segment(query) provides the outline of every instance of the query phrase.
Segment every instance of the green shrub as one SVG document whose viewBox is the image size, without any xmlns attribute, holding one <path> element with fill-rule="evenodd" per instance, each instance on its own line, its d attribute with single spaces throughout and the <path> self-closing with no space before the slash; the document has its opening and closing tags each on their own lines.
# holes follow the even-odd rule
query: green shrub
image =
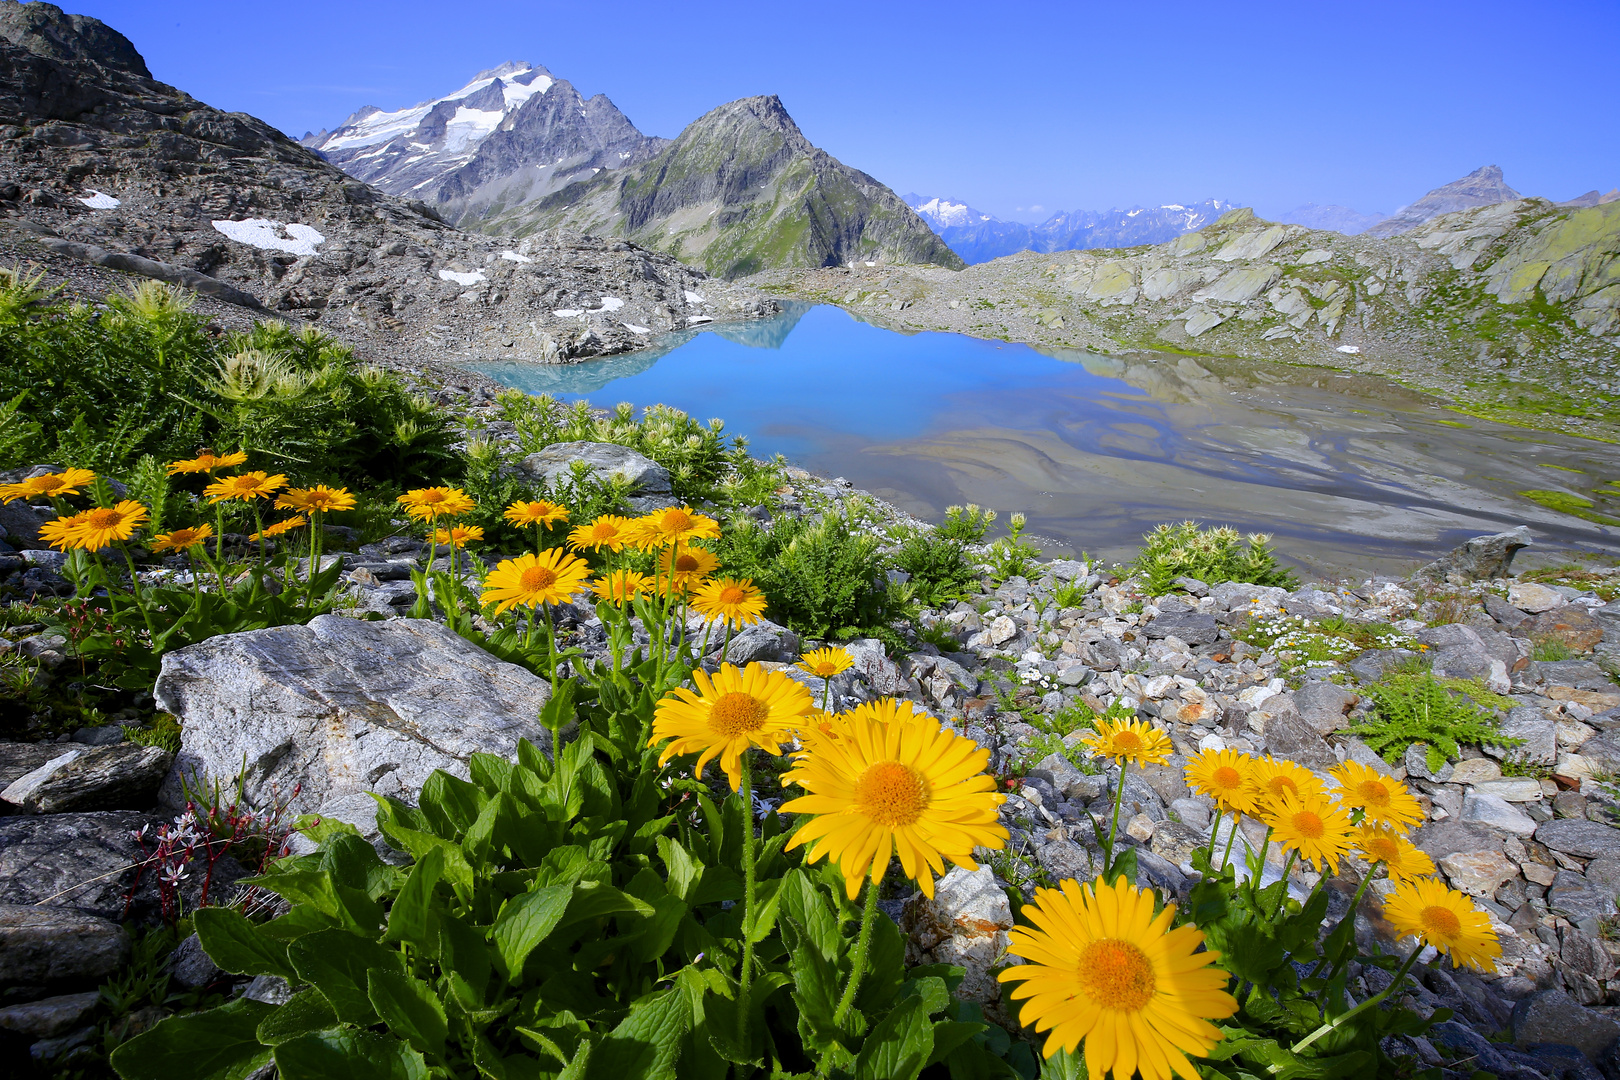
<svg viewBox="0 0 1620 1080">
<path fill-rule="evenodd" d="M 1009 519 L 1009 535 L 996 540 L 987 551 L 986 560 L 992 568 L 992 577 L 998 582 L 1003 582 L 1013 577 L 1029 577 L 1037 568 L 1042 549 L 1021 537 L 1027 525 L 1027 518 L 1021 513 L 1013 513 Z"/>
<path fill-rule="evenodd" d="M 939 528 L 939 535 L 946 539 L 975 544 L 982 542 L 997 515 L 994 510 L 982 509 L 975 503 L 964 506 L 951 506 L 947 508 L 944 521 Z"/>
<path fill-rule="evenodd" d="M 1196 522 L 1186 521 L 1178 525 L 1162 524 L 1144 536 L 1145 547 L 1130 568 L 1130 573 L 1143 579 L 1145 591 L 1154 597 L 1176 590 L 1175 579 L 1184 575 L 1211 585 L 1230 581 L 1291 589 L 1297 587 L 1297 580 L 1291 571 L 1279 565 L 1269 545 L 1270 537 L 1260 534 L 1250 534 L 1246 537 L 1231 527 L 1200 529 Z"/>
<path fill-rule="evenodd" d="M 1511 700 L 1492 693 L 1478 680 L 1437 679 L 1430 671 L 1398 670 L 1363 689 L 1373 706 L 1369 719 L 1345 728 L 1392 764 L 1400 761 L 1413 743 L 1426 744 L 1429 770 L 1438 772 L 1448 760 L 1456 758 L 1462 745 L 1515 747 L 1523 744 L 1523 740 L 1502 736 L 1496 712 L 1513 704 Z"/>
<path fill-rule="evenodd" d="M 918 530 L 907 535 L 894 556 L 895 565 L 910 576 L 917 600 L 931 608 L 962 599 L 976 582 L 976 575 L 961 540 L 945 537 L 939 532 L 929 532 Z"/>
</svg>

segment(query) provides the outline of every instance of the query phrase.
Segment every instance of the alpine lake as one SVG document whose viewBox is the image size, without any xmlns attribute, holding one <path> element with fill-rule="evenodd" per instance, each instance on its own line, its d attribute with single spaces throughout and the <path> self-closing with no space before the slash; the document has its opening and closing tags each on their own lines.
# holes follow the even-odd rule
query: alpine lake
<svg viewBox="0 0 1620 1080">
<path fill-rule="evenodd" d="M 840 477 L 926 520 L 939 521 L 948 505 L 970 503 L 1029 515 L 1028 534 L 1052 557 L 1080 553 L 1128 560 L 1153 524 L 1187 519 L 1273 534 L 1278 553 L 1318 575 L 1406 572 L 1472 536 L 1529 524 L 1536 538 L 1535 557 L 1620 553 L 1620 529 L 1548 508 L 1522 492 L 1563 492 L 1593 502 L 1590 514 L 1620 519 L 1620 447 L 1476 419 L 1384 379 L 1317 368 L 1161 354 L 1120 357 L 1030 347 L 945 333 L 904 334 L 870 325 L 833 306 L 785 303 L 783 314 L 765 321 L 708 325 L 668 335 L 645 350 L 565 366 L 492 360 L 467 365 L 507 386 L 568 401 L 666 403 L 700 418 L 723 417 L 728 435 L 745 435 L 755 456 L 781 455 L 812 472 Z"/>
</svg>

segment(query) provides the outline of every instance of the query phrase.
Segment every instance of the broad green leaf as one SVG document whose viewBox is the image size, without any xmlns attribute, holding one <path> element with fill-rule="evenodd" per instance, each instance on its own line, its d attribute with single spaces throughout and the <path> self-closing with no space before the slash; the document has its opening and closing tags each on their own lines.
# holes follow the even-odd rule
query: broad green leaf
<svg viewBox="0 0 1620 1080">
<path fill-rule="evenodd" d="M 454 916 L 446 916 L 440 922 L 439 952 L 442 970 L 458 1003 L 468 1012 L 485 1008 L 492 963 L 491 947 L 482 933 Z"/>
<path fill-rule="evenodd" d="M 304 1035 L 275 1047 L 274 1060 L 282 1080 L 428 1080 L 429 1070 L 421 1054 L 395 1038 L 341 1027 Z"/>
<path fill-rule="evenodd" d="M 259 1040 L 268 1046 L 275 1046 L 308 1033 L 337 1026 L 339 1022 L 326 997 L 313 988 L 300 991 L 272 1013 L 258 1026 L 257 1033 Z"/>
<path fill-rule="evenodd" d="M 475 785 L 436 769 L 423 786 L 419 801 L 420 811 L 434 833 L 445 840 L 458 841 L 478 817 L 488 799 Z"/>
<path fill-rule="evenodd" d="M 678 840 L 666 835 L 659 835 L 656 840 L 660 858 L 668 875 L 668 890 L 684 902 L 690 903 L 689 897 L 695 884 L 700 880 L 704 870 L 703 864 L 694 858 Z"/>
<path fill-rule="evenodd" d="M 308 905 L 323 914 L 334 919 L 341 918 L 341 906 L 330 876 L 325 870 L 284 870 L 274 871 L 256 879 L 250 879 L 243 884 L 260 885 L 281 896 L 296 905 Z"/>
<path fill-rule="evenodd" d="M 913 997 L 919 998 L 923 1003 L 925 1014 L 930 1015 L 943 1011 L 949 1002 L 949 994 L 942 978 L 927 976 L 919 978 L 908 978 L 903 982 L 900 992 L 900 1001 Z"/>
<path fill-rule="evenodd" d="M 320 850 L 321 869 L 327 871 L 335 885 L 367 891 L 372 870 L 383 865 L 372 845 L 355 834 L 343 832 L 331 838 Z"/>
<path fill-rule="evenodd" d="M 374 970 L 369 973 L 369 998 L 378 1015 L 393 1034 L 404 1039 L 418 1050 L 443 1059 L 448 1030 L 445 1008 L 426 983 L 407 974 L 382 970 Z"/>
<path fill-rule="evenodd" d="M 587 1072 L 588 1080 L 663 1080 L 674 1077 L 681 1039 L 691 1026 L 692 1012 L 686 993 L 677 987 L 639 999 L 627 1017 L 593 1048 Z"/>
<path fill-rule="evenodd" d="M 745 926 L 744 931 L 753 942 L 758 943 L 768 937 L 775 925 L 780 899 L 780 878 L 762 880 L 758 883 L 755 902 L 752 913 L 753 917 L 751 925 Z"/>
<path fill-rule="evenodd" d="M 521 980 L 524 963 L 532 952 L 557 926 L 567 911 L 575 888 L 558 884 L 516 897 L 507 903 L 496 920 L 493 930 L 493 939 L 507 970 L 509 978 L 514 984 Z"/>
<path fill-rule="evenodd" d="M 913 1080 L 929 1060 L 933 1046 L 933 1024 L 929 1021 L 922 998 L 912 997 L 901 1002 L 867 1036 L 857 1057 L 855 1071 L 856 1080 Z"/>
<path fill-rule="evenodd" d="M 836 968 L 803 934 L 793 931 L 798 940 L 791 953 L 790 973 L 792 978 L 792 996 L 799 1011 L 799 1033 L 807 1049 L 824 1050 L 838 1041 L 838 1031 L 833 1021 L 837 1002 L 842 989 Z M 797 925 L 792 922 L 784 922 L 784 931 Z"/>
<path fill-rule="evenodd" d="M 437 943 L 430 919 L 430 911 L 434 890 L 443 872 L 444 860 L 442 849 L 436 846 L 427 852 L 412 868 L 390 910 L 384 940 L 388 942 L 408 942 L 432 956 L 436 954 Z"/>
<path fill-rule="evenodd" d="M 930 1065 L 944 1061 L 962 1045 L 987 1028 L 985 1024 L 952 1020 L 944 1020 L 933 1023 L 933 1047 L 928 1061 Z"/>
<path fill-rule="evenodd" d="M 333 929 L 305 935 L 289 945 L 289 957 L 298 976 L 325 994 L 339 1019 L 365 1027 L 378 1021 L 369 999 L 368 976 L 372 969 L 403 971 L 403 962 L 399 953 L 343 930 Z"/>
<path fill-rule="evenodd" d="M 847 947 L 839 931 L 835 910 L 812 879 L 800 869 L 788 871 L 782 880 L 780 899 L 782 913 L 793 920 L 826 961 L 834 964 Z"/>
<path fill-rule="evenodd" d="M 262 933 L 252 922 L 234 908 L 204 907 L 196 910 L 193 915 L 194 928 L 206 953 L 222 970 L 240 975 L 272 975 L 292 980 L 295 976 L 287 955 L 287 944 Z"/>
<path fill-rule="evenodd" d="M 259 1025 L 276 1007 L 261 1002 L 240 998 L 224 1006 L 202 1012 L 171 1017 L 116 1048 L 109 1061 L 123 1080 L 174 1080 L 182 1076 L 192 1080 L 244 1080 L 270 1061 L 272 1049 L 262 1044 L 255 1033 Z"/>
<path fill-rule="evenodd" d="M 904 977 L 905 939 L 894 922 L 887 918 L 874 919 L 867 957 L 867 973 L 860 987 L 856 1002 L 857 1007 L 868 1016 L 880 1015 L 886 1011 L 899 991 Z"/>
<path fill-rule="evenodd" d="M 469 771 L 472 781 L 491 796 L 501 791 L 508 790 L 513 769 L 512 763 L 496 755 L 479 752 L 469 756 Z"/>
<path fill-rule="evenodd" d="M 1051 1057 L 1042 1062 L 1040 1080 L 1088 1080 L 1088 1070 L 1085 1062 L 1082 1044 L 1073 1054 L 1061 1048 Z"/>
</svg>

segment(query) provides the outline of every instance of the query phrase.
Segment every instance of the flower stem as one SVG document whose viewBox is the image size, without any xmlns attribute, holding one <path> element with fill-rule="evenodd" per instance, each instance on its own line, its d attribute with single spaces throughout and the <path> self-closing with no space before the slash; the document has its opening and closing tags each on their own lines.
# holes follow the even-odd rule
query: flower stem
<svg viewBox="0 0 1620 1080">
<path fill-rule="evenodd" d="M 1125 760 L 1121 758 L 1119 776 L 1117 780 L 1111 826 L 1105 851 L 1105 862 L 1104 873 L 1111 872 L 1113 865 L 1113 854 L 1118 831 L 1118 827 L 1123 797 L 1123 791 L 1128 765 Z"/>
<path fill-rule="evenodd" d="M 877 881 L 867 881 L 866 886 L 866 895 L 858 938 L 852 958 L 852 965 L 849 980 L 837 1006 L 834 1017 L 834 1027 L 841 1027 L 854 1002 L 864 971 L 880 889 Z"/>
<path fill-rule="evenodd" d="M 1211 829 L 1211 835 L 1209 853 L 1208 857 L 1213 869 L 1213 860 L 1214 850 L 1218 840 L 1218 833 L 1222 815 L 1222 808 L 1217 804 L 1214 820 Z M 1235 828 L 1235 820 L 1233 824 Z"/>
<path fill-rule="evenodd" d="M 1238 829 L 1240 819 L 1240 815 L 1234 813 L 1228 838 L 1226 845 L 1223 851 L 1223 857 L 1221 867 L 1223 870 L 1228 863 L 1236 833 Z"/>
<path fill-rule="evenodd" d="M 1401 984 L 1423 948 L 1423 943 L 1419 941 L 1398 971 L 1389 987 L 1379 994 L 1364 1001 L 1347 1012 L 1321 1026 L 1292 1047 L 1290 1054 L 1297 1054 L 1322 1037 L 1334 1030 L 1362 1012 L 1376 1006 L 1389 997 Z M 1281 1071 L 1282 1064 L 1270 1066 L 1273 1073 Z"/>
<path fill-rule="evenodd" d="M 744 825 L 743 842 L 744 896 L 743 935 L 743 954 L 739 982 L 738 1010 L 739 1042 L 747 1047 L 751 988 L 753 978 L 754 956 L 753 921 L 755 916 L 756 889 L 755 842 L 752 799 L 751 768 L 748 752 L 744 750 L 741 756 L 740 783 Z"/>
<path fill-rule="evenodd" d="M 1297 857 L 1297 851 L 1290 850 L 1286 859 L 1281 874 L 1280 882 L 1283 886 L 1277 903 L 1272 912 L 1272 917 L 1276 918 L 1285 904 L 1288 894 L 1288 881 L 1292 865 Z"/>
</svg>

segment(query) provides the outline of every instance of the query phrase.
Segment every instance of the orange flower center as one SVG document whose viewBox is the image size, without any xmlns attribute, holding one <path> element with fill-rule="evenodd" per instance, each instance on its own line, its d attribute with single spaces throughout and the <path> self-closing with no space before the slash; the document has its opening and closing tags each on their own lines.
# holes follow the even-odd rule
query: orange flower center
<svg viewBox="0 0 1620 1080">
<path fill-rule="evenodd" d="M 430 489 L 424 491 L 420 497 L 420 501 L 425 504 L 437 504 L 443 502 L 447 497 L 445 492 Z"/>
<path fill-rule="evenodd" d="M 857 781 L 855 789 L 856 802 L 862 812 L 875 821 L 890 828 L 905 826 L 915 823 L 929 804 L 928 784 L 921 773 L 900 762 L 891 760 L 876 763 L 868 767 Z"/>
<path fill-rule="evenodd" d="M 520 580 L 520 586 L 526 592 L 540 592 L 550 588 L 557 582 L 557 576 L 554 571 L 546 567 L 537 566 L 526 569 L 522 574 Z"/>
<path fill-rule="evenodd" d="M 1310 840 L 1320 840 L 1325 832 L 1324 822 L 1316 813 L 1308 811 L 1300 811 L 1292 816 L 1292 824 L 1295 830 L 1303 837 Z"/>
<path fill-rule="evenodd" d="M 1232 790 L 1241 787 L 1243 778 L 1240 772 L 1232 766 L 1221 766 L 1212 773 L 1213 785 L 1222 790 Z"/>
<path fill-rule="evenodd" d="M 117 527 L 123 523 L 123 515 L 115 509 L 104 508 L 92 511 L 85 520 L 85 524 L 96 529 L 108 529 Z"/>
<path fill-rule="evenodd" d="M 676 558 L 675 563 L 675 571 L 679 573 L 691 573 L 697 571 L 700 565 L 698 560 L 692 555 L 688 553 L 683 553 Z"/>
<path fill-rule="evenodd" d="M 591 535 L 593 539 L 600 541 L 613 539 L 617 534 L 617 529 L 610 523 L 598 523 L 593 525 Z"/>
<path fill-rule="evenodd" d="M 1114 745 L 1117 749 L 1126 750 L 1138 750 L 1143 749 L 1144 743 L 1140 736 L 1135 732 L 1127 730 L 1116 733 L 1113 740 Z"/>
<path fill-rule="evenodd" d="M 747 599 L 747 595 L 741 588 L 734 586 L 728 586 L 719 592 L 718 602 L 725 605 L 736 605 Z"/>
<path fill-rule="evenodd" d="M 1279 797 L 1285 792 L 1290 792 L 1297 796 L 1299 792 L 1297 785 L 1289 778 L 1285 776 L 1278 776 L 1268 781 L 1266 787 L 1271 796 Z"/>
<path fill-rule="evenodd" d="M 1389 838 L 1380 837 L 1367 842 L 1364 849 L 1377 860 L 1389 864 L 1396 864 L 1399 860 L 1399 847 Z"/>
<path fill-rule="evenodd" d="M 678 508 L 671 508 L 664 513 L 661 523 L 662 529 L 667 532 L 683 532 L 691 528 L 693 523 L 691 517 L 685 511 Z"/>
<path fill-rule="evenodd" d="M 1448 940 L 1453 939 L 1461 932 L 1461 920 L 1455 912 L 1446 907 L 1436 905 L 1424 908 L 1420 915 L 1420 922 L 1427 936 Z"/>
<path fill-rule="evenodd" d="M 1391 803 L 1391 792 L 1384 783 L 1374 780 L 1368 780 L 1359 784 L 1355 790 L 1366 807 L 1385 808 Z"/>
<path fill-rule="evenodd" d="M 1139 1012 L 1150 1002 L 1156 990 L 1156 979 L 1152 963 L 1145 953 L 1134 943 L 1117 939 L 1099 939 L 1088 944 L 1079 958 L 1077 974 L 1081 989 L 1091 1000 L 1104 1009 L 1128 1012 Z"/>
<path fill-rule="evenodd" d="M 36 478 L 32 483 L 36 490 L 42 493 L 48 493 L 66 486 L 65 482 L 61 477 L 53 475 L 47 475 Z"/>
<path fill-rule="evenodd" d="M 711 705 L 708 720 L 711 731 L 724 739 L 733 739 L 761 729 L 770 712 L 768 703 L 760 700 L 745 692 L 733 691 L 722 696 Z"/>
<path fill-rule="evenodd" d="M 823 678 L 828 678 L 838 673 L 836 667 L 831 661 L 823 661 L 815 663 L 812 667 L 812 673 Z"/>
</svg>

